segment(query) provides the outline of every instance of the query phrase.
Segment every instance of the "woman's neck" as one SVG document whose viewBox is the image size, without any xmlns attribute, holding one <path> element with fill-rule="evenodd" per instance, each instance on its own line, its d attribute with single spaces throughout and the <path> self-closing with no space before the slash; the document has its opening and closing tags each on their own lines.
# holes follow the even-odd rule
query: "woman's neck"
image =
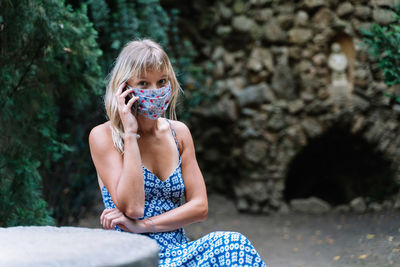
<svg viewBox="0 0 400 267">
<path fill-rule="evenodd" d="M 138 129 L 138 134 L 143 136 L 146 135 L 155 135 L 155 134 L 158 129 L 158 119 L 153 120 L 139 115 L 138 117 L 137 115 Z"/>
</svg>

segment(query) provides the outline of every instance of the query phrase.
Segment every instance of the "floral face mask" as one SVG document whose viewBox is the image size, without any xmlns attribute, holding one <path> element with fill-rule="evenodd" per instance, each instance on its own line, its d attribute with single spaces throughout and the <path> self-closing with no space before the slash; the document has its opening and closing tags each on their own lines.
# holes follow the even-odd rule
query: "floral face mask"
<svg viewBox="0 0 400 267">
<path fill-rule="evenodd" d="M 127 86 L 129 89 L 133 89 L 134 95 L 139 97 L 138 102 L 138 107 L 137 112 L 141 115 L 153 120 L 161 117 L 168 107 L 171 96 L 172 91 L 169 82 L 167 85 L 161 88 L 155 89 L 142 89 L 134 88 Z"/>
</svg>

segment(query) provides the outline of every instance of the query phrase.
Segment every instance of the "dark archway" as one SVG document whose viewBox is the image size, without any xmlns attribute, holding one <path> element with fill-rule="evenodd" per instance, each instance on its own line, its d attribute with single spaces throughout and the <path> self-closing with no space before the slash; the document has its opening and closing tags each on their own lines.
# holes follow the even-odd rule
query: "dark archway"
<svg viewBox="0 0 400 267">
<path fill-rule="evenodd" d="M 353 135 L 346 129 L 335 127 L 315 139 L 310 140 L 309 144 L 294 158 L 289 166 L 284 195 L 286 201 L 296 198 L 306 198 L 311 196 L 315 196 L 324 200 L 333 205 L 346 204 L 356 197 L 363 196 L 367 202 L 374 201 L 381 201 L 396 193 L 398 186 L 395 182 L 395 172 L 391 167 L 390 161 L 385 159 L 383 155 L 375 150 L 375 146 L 365 141 L 361 136 Z"/>
</svg>

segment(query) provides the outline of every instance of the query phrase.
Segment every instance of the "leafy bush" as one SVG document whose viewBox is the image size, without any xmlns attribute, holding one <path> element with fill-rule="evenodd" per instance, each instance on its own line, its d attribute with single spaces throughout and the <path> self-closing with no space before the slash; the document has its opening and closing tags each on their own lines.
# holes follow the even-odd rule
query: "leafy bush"
<svg viewBox="0 0 400 267">
<path fill-rule="evenodd" d="M 75 131 L 82 123 L 82 113 L 90 103 L 91 97 L 99 95 L 100 68 L 96 61 L 101 54 L 96 42 L 96 33 L 86 15 L 86 9 L 73 11 L 70 6 L 65 6 L 63 1 L 49 0 L 21 0 L 1 2 L 0 63 L 0 77 L 2 84 L 0 95 L 0 173 L 1 177 L 0 184 L 0 226 L 53 224 L 53 220 L 46 208 L 46 203 L 41 197 L 41 181 L 42 177 L 46 193 L 55 194 L 56 199 L 62 199 L 62 180 L 59 174 L 72 175 L 77 171 L 67 169 L 64 163 L 70 158 L 80 154 L 82 150 L 75 141 L 83 136 Z M 49 181 L 53 187 L 49 189 Z M 69 128 L 72 124 L 76 127 Z"/>
<path fill-rule="evenodd" d="M 3 1 L 0 5 L 0 78 L 2 82 L 0 93 L 0 226 L 54 224 L 53 217 L 58 225 L 76 223 L 79 219 L 92 205 L 98 191 L 96 173 L 91 160 L 87 139 L 90 129 L 105 120 L 102 99 L 104 93 L 105 79 L 112 67 L 114 60 L 124 44 L 130 40 L 137 38 L 151 38 L 160 43 L 166 48 L 183 87 L 190 82 L 192 88 L 201 85 L 193 79 L 202 80 L 201 69 L 193 67 L 194 52 L 189 41 L 180 39 L 177 28 L 178 12 L 174 9 L 167 11 L 162 8 L 158 0 L 69 0 L 67 6 L 63 0 L 22 0 L 18 1 Z M 184 100 L 183 118 L 187 107 L 198 105 L 201 95 L 194 93 L 191 98 Z"/>
<path fill-rule="evenodd" d="M 389 86 L 400 85 L 400 10 L 400 4 L 395 9 L 396 16 L 394 22 L 387 26 L 382 26 L 375 23 L 369 30 L 365 29 L 361 29 L 364 37 L 364 41 L 369 47 L 369 53 L 378 61 L 378 65 L 383 74 L 385 83 Z M 400 104 L 400 95 L 396 95 L 385 93 L 386 96 L 393 98 Z"/>
</svg>

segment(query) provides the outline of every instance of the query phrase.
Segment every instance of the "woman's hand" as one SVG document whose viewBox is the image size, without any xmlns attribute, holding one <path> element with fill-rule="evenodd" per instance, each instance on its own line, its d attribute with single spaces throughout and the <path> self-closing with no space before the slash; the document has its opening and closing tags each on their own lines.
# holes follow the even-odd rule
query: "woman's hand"
<svg viewBox="0 0 400 267">
<path fill-rule="evenodd" d="M 132 113 L 131 111 L 133 103 L 137 101 L 140 98 L 136 96 L 132 97 L 125 105 L 125 100 L 128 95 L 133 92 L 133 89 L 128 89 L 124 91 L 123 90 L 126 86 L 126 82 L 122 83 L 124 84 L 121 84 L 117 91 L 116 98 L 117 96 L 117 102 L 119 115 L 121 119 L 124 128 L 124 132 L 127 134 L 132 133 L 132 134 L 136 134 L 138 129 L 138 124 L 136 118 Z"/>
<path fill-rule="evenodd" d="M 144 221 L 146 220 L 133 220 L 125 216 L 121 211 L 116 208 L 111 208 L 113 209 L 105 209 L 102 213 L 100 217 L 100 222 L 103 226 L 104 229 L 109 230 L 113 230 L 116 225 L 123 230 L 126 231 L 134 233 L 142 233 L 149 232 L 148 227 L 148 226 Z"/>
</svg>

